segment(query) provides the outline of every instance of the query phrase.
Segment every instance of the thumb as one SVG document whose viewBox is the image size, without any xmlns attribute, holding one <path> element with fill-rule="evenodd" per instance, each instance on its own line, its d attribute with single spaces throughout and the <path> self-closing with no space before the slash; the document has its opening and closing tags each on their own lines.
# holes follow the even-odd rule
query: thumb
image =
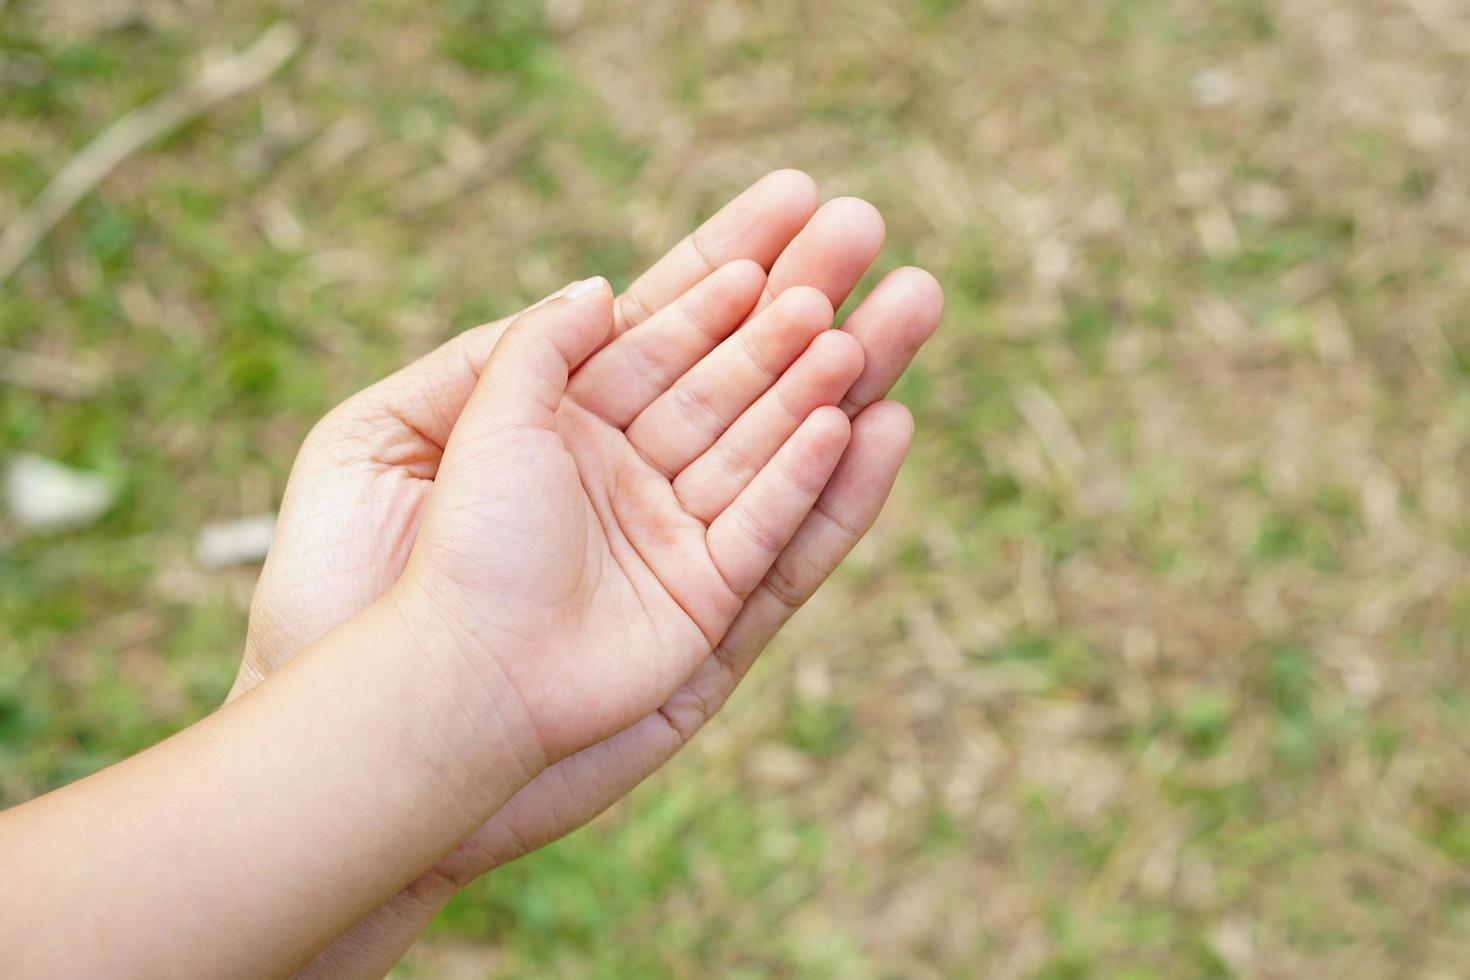
<svg viewBox="0 0 1470 980">
<path fill-rule="evenodd" d="M 613 294 L 607 281 L 599 276 L 573 283 L 516 318 L 496 345 L 460 421 L 478 431 L 535 428 L 550 429 L 573 370 L 603 344 L 612 327 Z"/>
</svg>

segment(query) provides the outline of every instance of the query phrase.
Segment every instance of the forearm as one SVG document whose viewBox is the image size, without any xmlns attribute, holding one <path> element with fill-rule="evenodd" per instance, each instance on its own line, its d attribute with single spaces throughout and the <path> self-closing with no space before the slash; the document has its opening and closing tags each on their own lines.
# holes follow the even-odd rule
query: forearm
<svg viewBox="0 0 1470 980">
<path fill-rule="evenodd" d="M 153 749 L 80 782 L 0 815 L 0 853 L 6 854 L 5 888 L 0 893 L 0 945 L 12 976 L 271 976 L 294 970 L 408 883 L 491 815 L 528 777 L 516 732 L 478 684 L 466 684 L 453 657 L 423 647 L 389 600 L 348 621 L 249 695 Z"/>
</svg>

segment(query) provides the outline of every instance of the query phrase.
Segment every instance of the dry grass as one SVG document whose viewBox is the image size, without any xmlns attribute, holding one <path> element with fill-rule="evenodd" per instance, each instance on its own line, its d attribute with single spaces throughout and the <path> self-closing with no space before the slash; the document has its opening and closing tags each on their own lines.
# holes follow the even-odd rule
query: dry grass
<svg viewBox="0 0 1470 980">
<path fill-rule="evenodd" d="M 686 3 L 553 3 L 298 5 L 12 3 L 2 23 L 7 111 L 0 120 L 0 214 L 12 214 L 90 133 L 184 74 L 201 47 L 243 43 L 277 15 L 306 32 L 305 52 L 280 79 L 125 167 L 54 236 L 0 299 L 0 346 L 107 366 L 100 393 L 80 404 L 13 387 L 0 400 L 6 440 L 127 475 L 127 508 L 93 533 L 16 545 L 0 562 L 17 654 L 0 667 L 0 790 L 12 801 L 182 725 L 224 688 L 250 578 L 205 576 L 187 561 L 189 535 L 202 519 L 268 507 L 304 427 L 333 400 L 447 333 L 586 273 L 626 278 L 718 201 L 771 166 L 804 166 L 832 193 L 867 195 L 889 218 L 888 264 L 926 263 L 949 287 L 948 326 L 901 388 L 922 422 L 916 456 L 880 529 L 770 654 L 724 718 L 683 758 L 591 830 L 490 880 L 456 905 L 404 966 L 411 975 L 1456 976 L 1470 960 L 1470 698 L 1466 480 L 1470 454 L 1470 13 L 1452 0 L 1182 0 Z"/>
</svg>

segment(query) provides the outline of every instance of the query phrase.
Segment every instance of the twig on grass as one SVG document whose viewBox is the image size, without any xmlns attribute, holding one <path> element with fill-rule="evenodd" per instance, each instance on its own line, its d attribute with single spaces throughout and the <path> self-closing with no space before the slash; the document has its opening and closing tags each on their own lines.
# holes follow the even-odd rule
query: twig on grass
<svg viewBox="0 0 1470 980">
<path fill-rule="evenodd" d="M 206 65 L 194 80 L 122 116 L 93 139 L 57 173 L 39 195 L 0 235 L 0 285 L 7 281 L 43 239 L 69 211 L 123 161 L 149 143 L 203 113 L 216 104 L 266 81 L 290 59 L 300 45 L 300 33 L 287 23 L 274 24 L 247 49 Z"/>
<path fill-rule="evenodd" d="M 68 400 L 82 400 L 92 396 L 103 380 L 103 374 L 94 363 L 84 363 L 73 358 L 63 359 L 45 355 L 0 348 L 0 381 Z"/>
</svg>

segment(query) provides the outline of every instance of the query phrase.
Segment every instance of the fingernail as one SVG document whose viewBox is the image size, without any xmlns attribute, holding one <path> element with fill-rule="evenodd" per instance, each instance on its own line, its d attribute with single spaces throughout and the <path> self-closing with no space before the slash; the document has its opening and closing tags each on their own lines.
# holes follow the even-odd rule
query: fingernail
<svg viewBox="0 0 1470 980">
<path fill-rule="evenodd" d="M 563 298 L 574 299 L 591 293 L 601 289 L 609 288 L 606 280 L 601 275 L 571 283 L 562 292 Z"/>
</svg>

